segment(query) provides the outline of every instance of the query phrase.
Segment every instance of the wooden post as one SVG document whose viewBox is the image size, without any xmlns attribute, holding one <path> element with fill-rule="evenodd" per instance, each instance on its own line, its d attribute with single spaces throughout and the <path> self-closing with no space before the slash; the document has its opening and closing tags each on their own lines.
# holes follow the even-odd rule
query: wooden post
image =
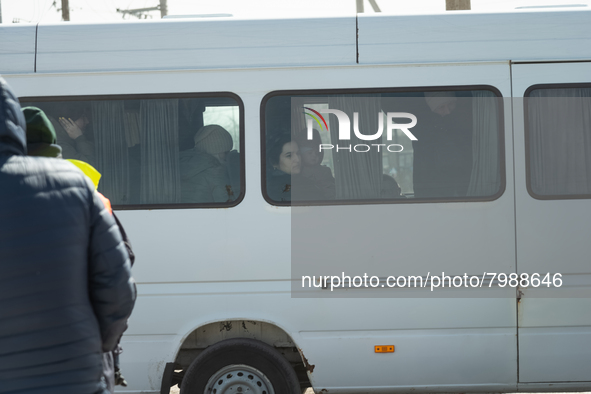
<svg viewBox="0 0 591 394">
<path fill-rule="evenodd" d="M 160 4 L 161 18 L 162 18 L 167 15 L 168 15 L 167 8 L 167 0 L 160 0 Z"/>
<path fill-rule="evenodd" d="M 471 8 L 470 0 L 446 0 L 446 9 L 447 11 L 460 10 L 470 10 Z"/>
<path fill-rule="evenodd" d="M 364 11 L 364 7 L 363 0 L 356 0 L 356 3 L 357 13 L 363 13 Z"/>
<path fill-rule="evenodd" d="M 70 21 L 69 1 L 70 0 L 62 0 L 62 17 L 63 21 Z"/>
</svg>

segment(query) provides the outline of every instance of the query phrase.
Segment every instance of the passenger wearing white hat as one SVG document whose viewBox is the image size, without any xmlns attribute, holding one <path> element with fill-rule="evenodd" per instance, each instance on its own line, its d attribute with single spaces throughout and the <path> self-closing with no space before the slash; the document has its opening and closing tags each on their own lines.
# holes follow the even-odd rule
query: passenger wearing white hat
<svg viewBox="0 0 591 394">
<path fill-rule="evenodd" d="M 194 138 L 195 144 L 195 150 L 209 154 L 216 157 L 220 162 L 224 162 L 227 152 L 231 151 L 233 146 L 233 141 L 229 132 L 219 125 L 212 124 L 202 127 L 196 134 Z"/>
<path fill-rule="evenodd" d="M 194 136 L 195 148 L 180 153 L 181 191 L 181 201 L 187 203 L 216 203 L 232 201 L 235 197 L 231 187 L 225 163 L 227 153 L 232 150 L 233 140 L 229 132 L 219 125 L 209 125 L 202 127 Z"/>
</svg>

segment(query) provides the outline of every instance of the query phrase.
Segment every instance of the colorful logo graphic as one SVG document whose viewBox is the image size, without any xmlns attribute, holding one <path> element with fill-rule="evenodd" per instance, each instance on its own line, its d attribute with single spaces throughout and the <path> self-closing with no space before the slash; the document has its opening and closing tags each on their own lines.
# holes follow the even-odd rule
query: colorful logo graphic
<svg viewBox="0 0 591 394">
<path fill-rule="evenodd" d="M 324 124 L 326 132 L 328 129 L 327 123 L 323 116 L 317 111 L 313 109 L 306 107 L 303 108 L 310 111 L 311 111 L 315 114 L 321 119 Z M 307 115 L 314 119 L 318 124 L 320 126 L 321 130 L 323 129 L 322 125 L 317 117 L 312 114 L 305 112 L 305 115 Z"/>
</svg>

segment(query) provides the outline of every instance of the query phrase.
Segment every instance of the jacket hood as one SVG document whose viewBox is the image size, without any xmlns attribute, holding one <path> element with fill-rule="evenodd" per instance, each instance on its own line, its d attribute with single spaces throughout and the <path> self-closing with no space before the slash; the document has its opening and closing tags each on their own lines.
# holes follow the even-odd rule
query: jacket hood
<svg viewBox="0 0 591 394">
<path fill-rule="evenodd" d="M 4 79 L 0 77 L 0 155 L 26 155 L 27 151 L 26 146 L 26 135 L 25 131 L 26 127 L 25 119 L 18 100 Z"/>
</svg>

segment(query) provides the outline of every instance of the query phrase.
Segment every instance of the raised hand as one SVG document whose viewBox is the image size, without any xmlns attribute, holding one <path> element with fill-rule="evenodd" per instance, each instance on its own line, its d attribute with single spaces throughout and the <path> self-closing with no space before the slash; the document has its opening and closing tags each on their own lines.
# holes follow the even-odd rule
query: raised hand
<svg viewBox="0 0 591 394">
<path fill-rule="evenodd" d="M 65 118 L 61 117 L 58 119 L 60 123 L 69 136 L 70 138 L 75 139 L 83 135 L 83 133 L 79 126 L 71 119 L 69 118 Z"/>
</svg>

